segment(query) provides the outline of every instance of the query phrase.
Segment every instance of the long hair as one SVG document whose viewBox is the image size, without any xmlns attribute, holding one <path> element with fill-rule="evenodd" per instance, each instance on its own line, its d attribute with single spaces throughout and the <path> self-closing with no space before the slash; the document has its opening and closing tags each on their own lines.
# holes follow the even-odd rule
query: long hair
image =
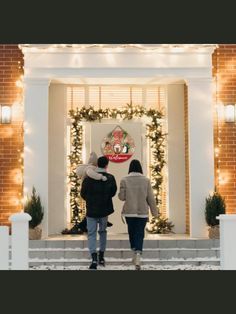
<svg viewBox="0 0 236 314">
<path fill-rule="evenodd" d="M 141 164 L 139 160 L 137 160 L 135 159 L 131 161 L 130 164 L 128 173 L 133 172 L 137 172 L 143 174 L 143 172 Z"/>
</svg>

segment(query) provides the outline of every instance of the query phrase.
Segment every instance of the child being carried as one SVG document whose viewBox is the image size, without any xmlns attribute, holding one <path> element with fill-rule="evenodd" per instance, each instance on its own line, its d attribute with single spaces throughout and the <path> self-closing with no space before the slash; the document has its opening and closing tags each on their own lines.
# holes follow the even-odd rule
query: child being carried
<svg viewBox="0 0 236 314">
<path fill-rule="evenodd" d="M 88 162 L 88 164 L 83 164 L 78 166 L 76 170 L 76 172 L 77 176 L 83 180 L 83 179 L 87 176 L 93 179 L 98 180 L 106 181 L 107 179 L 107 177 L 97 172 L 96 173 L 97 161 L 98 158 L 95 152 L 91 152 Z"/>
</svg>

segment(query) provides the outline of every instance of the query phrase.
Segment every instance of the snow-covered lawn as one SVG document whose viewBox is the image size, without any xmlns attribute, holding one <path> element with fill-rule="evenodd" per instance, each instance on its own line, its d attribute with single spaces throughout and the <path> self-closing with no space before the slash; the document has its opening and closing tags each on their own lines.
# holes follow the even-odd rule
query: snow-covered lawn
<svg viewBox="0 0 236 314">
<path fill-rule="evenodd" d="M 212 265 L 208 265 L 204 264 L 204 265 L 197 266 L 191 265 L 172 265 L 174 266 L 168 265 L 164 266 L 158 265 L 142 265 L 142 270 L 220 270 L 220 266 Z M 49 266 L 43 265 L 41 266 L 36 266 L 30 267 L 30 270 L 88 270 L 88 266 Z M 105 267 L 99 267 L 98 270 L 103 270 L 101 271 L 108 270 L 120 270 L 118 271 L 127 270 L 134 270 L 134 266 L 132 265 L 109 265 L 104 268 Z"/>
</svg>

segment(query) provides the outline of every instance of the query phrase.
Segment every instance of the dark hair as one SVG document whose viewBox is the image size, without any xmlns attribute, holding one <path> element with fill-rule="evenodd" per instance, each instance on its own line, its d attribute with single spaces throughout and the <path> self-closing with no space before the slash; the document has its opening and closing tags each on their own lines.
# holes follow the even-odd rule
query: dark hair
<svg viewBox="0 0 236 314">
<path fill-rule="evenodd" d="M 109 159 L 107 157 L 103 156 L 102 156 L 98 158 L 97 162 L 97 166 L 100 168 L 104 168 L 108 165 L 109 161 Z"/>
<path fill-rule="evenodd" d="M 135 159 L 131 161 L 130 164 L 128 173 L 133 172 L 137 172 L 143 174 L 143 172 L 141 164 L 139 160 L 137 160 Z"/>
</svg>

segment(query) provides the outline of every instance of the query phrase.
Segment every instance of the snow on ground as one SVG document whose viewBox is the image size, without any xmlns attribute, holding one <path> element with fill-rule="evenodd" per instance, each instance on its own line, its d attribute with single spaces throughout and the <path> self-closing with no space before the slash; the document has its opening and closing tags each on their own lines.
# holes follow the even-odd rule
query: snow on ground
<svg viewBox="0 0 236 314">
<path fill-rule="evenodd" d="M 159 265 L 142 265 L 142 270 L 220 270 L 220 266 L 214 265 L 209 265 L 206 264 L 197 266 L 191 265 L 163 265 L 165 266 Z M 51 266 L 43 265 L 41 266 L 36 266 L 30 267 L 30 270 L 88 270 L 88 266 Z M 99 267 L 98 270 L 114 270 L 118 271 L 127 270 L 134 270 L 134 266 L 132 265 L 108 265 L 105 267 Z"/>
</svg>

